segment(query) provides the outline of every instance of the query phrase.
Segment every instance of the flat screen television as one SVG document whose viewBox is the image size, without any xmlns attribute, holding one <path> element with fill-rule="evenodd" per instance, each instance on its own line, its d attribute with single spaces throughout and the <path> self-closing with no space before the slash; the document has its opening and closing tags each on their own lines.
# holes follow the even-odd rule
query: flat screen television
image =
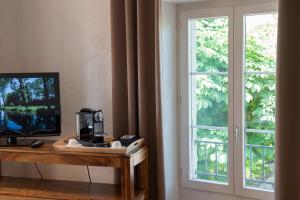
<svg viewBox="0 0 300 200">
<path fill-rule="evenodd" d="M 0 73 L 0 137 L 12 138 L 19 137 L 29 137 L 52 136 L 60 135 L 61 131 L 61 117 L 60 100 L 59 77 L 59 73 Z"/>
</svg>

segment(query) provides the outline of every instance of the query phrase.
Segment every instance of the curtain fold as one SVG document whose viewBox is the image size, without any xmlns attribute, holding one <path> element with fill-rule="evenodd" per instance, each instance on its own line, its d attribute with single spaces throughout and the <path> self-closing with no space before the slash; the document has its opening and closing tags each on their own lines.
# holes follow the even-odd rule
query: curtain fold
<svg viewBox="0 0 300 200">
<path fill-rule="evenodd" d="M 300 151 L 299 147 L 300 141 L 300 128 L 299 124 L 300 120 L 300 57 L 300 2 L 297 0 L 279 0 L 279 21 L 278 44 L 278 56 L 277 79 L 277 86 L 276 129 L 276 179 L 275 200 L 300 200 L 300 188 L 299 184 L 300 176 L 300 158 L 299 160 Z"/>
<path fill-rule="evenodd" d="M 114 136 L 118 137 L 125 134 L 135 134 L 145 138 L 146 143 L 149 145 L 149 173 L 150 199 L 164 199 L 164 193 L 163 154 L 162 141 L 160 76 L 159 47 L 159 19 L 160 0 L 111 0 L 111 19 L 112 41 L 112 64 L 113 98 L 113 128 Z"/>
</svg>

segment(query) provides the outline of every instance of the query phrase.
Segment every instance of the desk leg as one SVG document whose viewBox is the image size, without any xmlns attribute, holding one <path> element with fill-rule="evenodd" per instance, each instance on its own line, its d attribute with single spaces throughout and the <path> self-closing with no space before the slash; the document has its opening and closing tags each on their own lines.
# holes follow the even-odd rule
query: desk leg
<svg viewBox="0 0 300 200">
<path fill-rule="evenodd" d="M 134 166 L 133 159 L 131 158 L 124 158 L 123 160 L 122 158 L 121 173 L 121 183 L 123 199 L 126 200 L 134 200 Z"/>
<path fill-rule="evenodd" d="M 138 189 L 141 190 L 145 190 L 145 196 L 144 200 L 148 200 L 149 198 L 149 194 L 148 171 L 148 152 L 144 153 L 146 154 L 144 161 L 139 164 L 138 167 Z"/>
</svg>

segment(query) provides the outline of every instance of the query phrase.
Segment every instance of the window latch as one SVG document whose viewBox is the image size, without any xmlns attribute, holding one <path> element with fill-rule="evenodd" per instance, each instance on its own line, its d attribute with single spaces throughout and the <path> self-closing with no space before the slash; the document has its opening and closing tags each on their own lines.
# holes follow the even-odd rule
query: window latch
<svg viewBox="0 0 300 200">
<path fill-rule="evenodd" d="M 237 141 L 239 134 L 239 128 L 237 125 L 234 130 L 234 133 L 235 141 Z"/>
</svg>

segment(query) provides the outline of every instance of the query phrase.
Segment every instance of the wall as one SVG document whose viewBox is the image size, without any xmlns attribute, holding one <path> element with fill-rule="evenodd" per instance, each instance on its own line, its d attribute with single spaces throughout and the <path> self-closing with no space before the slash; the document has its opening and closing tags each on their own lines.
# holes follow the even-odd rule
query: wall
<svg viewBox="0 0 300 200">
<path fill-rule="evenodd" d="M 206 200 L 254 200 L 252 199 L 245 198 L 243 197 L 239 197 L 231 195 L 227 195 L 219 193 L 203 191 L 199 191 L 185 188 L 181 188 L 180 193 L 180 199 L 185 200 Z"/>
<path fill-rule="evenodd" d="M 261 3 L 276 2 L 279 0 L 209 0 L 201 2 L 201 0 L 200 0 L 197 2 L 185 3 L 177 5 L 177 11 L 189 10 L 198 9 L 220 7 L 233 6 L 237 6 L 250 4 Z"/>
<path fill-rule="evenodd" d="M 18 58 L 17 38 L 16 37 L 16 20 L 15 1 L 7 0 L 0 0 L 0 68 L 1 72 L 15 71 L 19 71 L 18 70 L 20 66 L 17 58 Z"/>
<path fill-rule="evenodd" d="M 162 82 L 162 92 L 163 102 L 162 106 L 163 112 L 163 130 L 164 150 L 166 190 L 166 199 L 170 199 L 174 200 L 178 199 L 179 195 L 178 174 L 178 167 L 177 130 L 177 101 L 178 97 L 177 90 L 177 69 L 176 56 L 177 58 L 176 49 L 176 5 L 169 3 L 162 3 L 161 41 L 161 50 Z"/>
<path fill-rule="evenodd" d="M 0 0 L 0 9 L 10 1 L 9 10 L 4 7 L 5 13 L 0 10 L 0 27 L 3 23 L 11 29 L 9 34 L 11 38 L 10 44 L 8 50 L 0 48 L 0 56 L 8 56 L 13 54 L 10 59 L 7 59 L 7 64 L 0 62 L 1 72 L 5 64 L 10 68 L 5 69 L 8 73 L 14 70 L 9 66 L 14 66 L 20 63 L 19 67 L 13 71 L 23 72 L 60 72 L 62 119 L 62 130 L 63 136 L 75 134 L 75 122 L 74 113 L 83 107 L 103 108 L 105 118 L 105 132 L 112 134 L 112 103 L 110 37 L 110 0 L 53 0 L 49 1 L 43 0 Z M 45 178 L 55 179 L 76 180 L 88 181 L 88 175 L 85 167 L 77 166 L 55 165 L 39 165 Z M 15 164 L 3 166 L 3 174 L 10 175 L 36 177 L 38 175 L 32 164 Z M 109 168 L 102 168 L 101 171 L 95 171 L 95 167 L 91 167 L 91 174 L 93 181 L 100 182 L 112 182 L 113 178 L 113 169 Z M 2 22 L 2 15 L 8 15 L 4 17 L 11 23 L 6 22 Z M 18 51 L 17 58 L 14 47 L 17 46 Z M 13 3 L 15 7 L 15 12 L 13 7 Z"/>
</svg>

